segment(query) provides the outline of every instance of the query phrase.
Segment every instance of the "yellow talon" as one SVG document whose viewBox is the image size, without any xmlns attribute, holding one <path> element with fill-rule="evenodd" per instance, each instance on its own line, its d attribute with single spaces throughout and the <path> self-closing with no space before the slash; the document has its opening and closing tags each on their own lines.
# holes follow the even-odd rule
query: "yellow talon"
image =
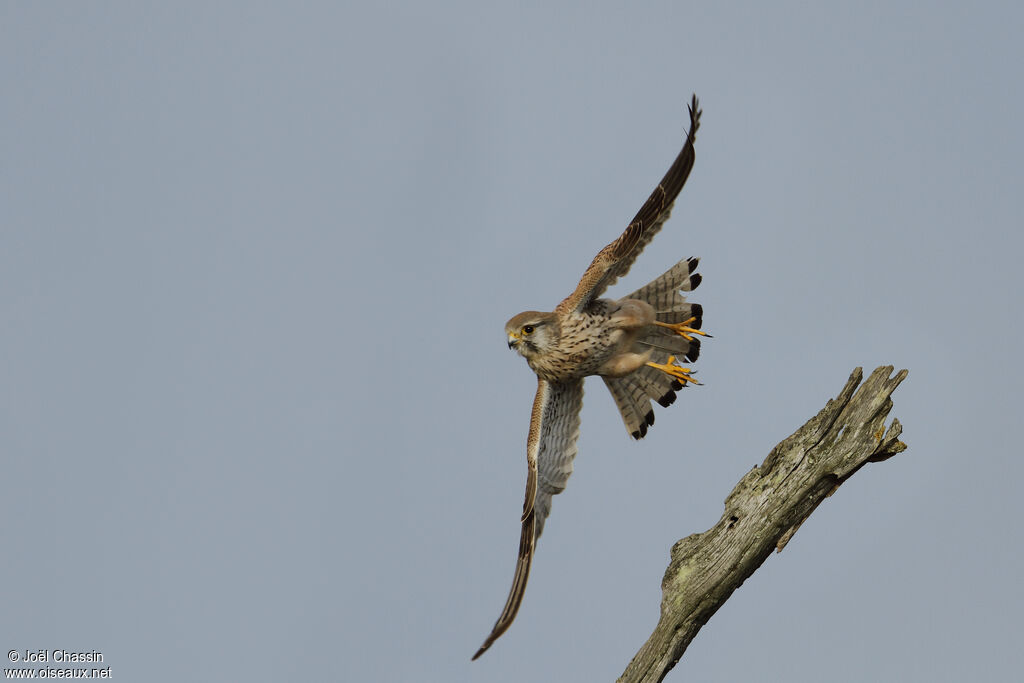
<svg viewBox="0 0 1024 683">
<path fill-rule="evenodd" d="M 646 365 L 661 371 L 684 383 L 688 382 L 697 385 L 702 384 L 689 376 L 693 371 L 692 369 L 683 367 L 675 364 L 676 356 L 669 356 L 666 364 L 661 364 L 647 361 Z"/>
<path fill-rule="evenodd" d="M 658 321 L 654 321 L 654 324 L 669 329 L 683 337 L 689 341 L 693 341 L 691 334 L 703 336 L 709 336 L 706 332 L 686 326 L 697 319 L 695 317 L 691 317 L 679 323 L 671 324 Z"/>
</svg>

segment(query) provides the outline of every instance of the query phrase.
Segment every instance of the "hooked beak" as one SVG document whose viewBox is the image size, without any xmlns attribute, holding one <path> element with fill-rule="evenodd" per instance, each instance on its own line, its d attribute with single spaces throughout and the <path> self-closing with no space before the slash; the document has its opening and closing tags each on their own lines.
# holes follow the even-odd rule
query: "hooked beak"
<svg viewBox="0 0 1024 683">
<path fill-rule="evenodd" d="M 520 339 L 518 334 L 514 332 L 508 334 L 508 348 L 511 349 L 520 343 Z"/>
</svg>

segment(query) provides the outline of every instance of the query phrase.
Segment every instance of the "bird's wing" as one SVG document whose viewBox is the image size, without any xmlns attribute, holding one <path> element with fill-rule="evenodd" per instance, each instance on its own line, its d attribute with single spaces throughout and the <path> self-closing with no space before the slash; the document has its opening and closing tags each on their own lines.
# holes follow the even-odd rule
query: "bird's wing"
<svg viewBox="0 0 1024 683">
<path fill-rule="evenodd" d="M 512 585 L 505 605 L 489 636 L 473 657 L 474 660 L 484 653 L 511 625 L 520 607 L 525 590 L 536 543 L 551 508 L 551 498 L 564 489 L 573 469 L 573 460 L 577 452 L 576 442 L 579 434 L 583 389 L 583 379 L 562 383 L 552 383 L 538 378 L 538 389 L 534 400 L 527 446 L 528 474 L 518 557 Z"/>
<path fill-rule="evenodd" d="M 540 538 L 546 519 L 550 515 L 552 497 L 564 491 L 568 480 L 573 471 L 573 462 L 578 450 L 576 444 L 580 429 L 580 417 L 583 395 L 583 379 L 550 385 L 549 394 L 543 413 L 537 459 L 538 477 L 536 497 L 534 508 L 536 512 L 536 538 Z"/>
<path fill-rule="evenodd" d="M 684 185 L 693 166 L 695 157 L 694 145 L 695 135 L 699 127 L 701 111 L 695 94 L 689 107 L 690 127 L 684 146 L 663 178 L 620 237 L 600 251 L 589 266 L 573 293 L 559 304 L 558 311 L 581 311 L 592 301 L 599 296 L 620 277 L 626 274 L 641 251 L 652 239 L 670 215 L 675 200 Z"/>
</svg>

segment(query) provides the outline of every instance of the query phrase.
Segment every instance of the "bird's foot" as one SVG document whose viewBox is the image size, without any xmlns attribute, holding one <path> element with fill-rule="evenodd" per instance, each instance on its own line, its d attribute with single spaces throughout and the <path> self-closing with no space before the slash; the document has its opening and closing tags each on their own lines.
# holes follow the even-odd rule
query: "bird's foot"
<svg viewBox="0 0 1024 683">
<path fill-rule="evenodd" d="M 681 322 L 673 324 L 658 321 L 654 321 L 655 325 L 669 329 L 683 337 L 689 341 L 693 340 L 692 334 L 706 337 L 710 337 L 706 332 L 689 327 L 688 324 L 695 321 L 697 317 L 691 317 Z"/>
<path fill-rule="evenodd" d="M 676 356 L 669 356 L 667 362 L 663 364 L 652 362 L 647 362 L 646 365 L 666 373 L 680 382 L 700 385 L 701 383 L 691 377 L 692 369 L 680 366 L 675 364 Z"/>
</svg>

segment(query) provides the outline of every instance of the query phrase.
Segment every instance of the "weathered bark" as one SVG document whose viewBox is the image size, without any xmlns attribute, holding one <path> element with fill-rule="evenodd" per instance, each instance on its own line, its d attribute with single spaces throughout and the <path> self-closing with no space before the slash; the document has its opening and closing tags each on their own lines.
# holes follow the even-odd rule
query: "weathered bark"
<svg viewBox="0 0 1024 683">
<path fill-rule="evenodd" d="M 662 584 L 663 594 L 660 619 L 653 632 L 619 679 L 619 683 L 660 682 L 681 657 L 699 630 L 740 585 L 764 562 L 774 549 L 778 553 L 819 504 L 866 463 L 882 461 L 907 449 L 899 439 L 902 425 L 895 418 L 886 432 L 885 420 L 892 407 L 891 394 L 907 375 L 906 369 L 891 377 L 893 366 L 878 367 L 859 388 L 863 375 L 861 367 L 854 370 L 842 391 L 800 429 L 775 447 L 762 464 L 745 475 L 727 497 L 723 516 L 715 526 L 703 533 L 690 535 L 674 544 Z"/>
</svg>

